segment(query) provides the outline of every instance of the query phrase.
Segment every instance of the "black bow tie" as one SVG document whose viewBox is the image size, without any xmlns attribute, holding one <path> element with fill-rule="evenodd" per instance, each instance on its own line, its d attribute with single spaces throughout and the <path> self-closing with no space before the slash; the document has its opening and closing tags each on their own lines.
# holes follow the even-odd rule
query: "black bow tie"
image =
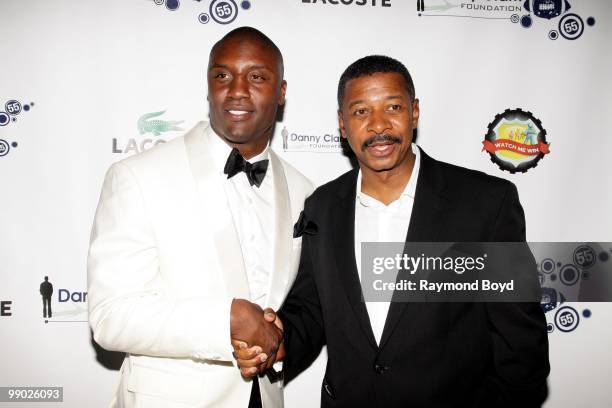
<svg viewBox="0 0 612 408">
<path fill-rule="evenodd" d="M 269 160 L 262 160 L 254 163 L 250 163 L 244 159 L 236 148 L 233 148 L 228 158 L 223 172 L 228 175 L 228 179 L 241 172 L 245 172 L 248 180 L 251 186 L 253 185 L 260 186 L 265 176 L 267 169 Z"/>
</svg>

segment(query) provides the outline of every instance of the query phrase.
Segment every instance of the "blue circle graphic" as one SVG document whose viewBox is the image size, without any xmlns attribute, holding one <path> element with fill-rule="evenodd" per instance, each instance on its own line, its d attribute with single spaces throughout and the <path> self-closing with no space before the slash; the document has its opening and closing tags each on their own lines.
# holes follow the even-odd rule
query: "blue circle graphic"
<svg viewBox="0 0 612 408">
<path fill-rule="evenodd" d="M 556 313 L 554 318 L 555 324 L 558 329 L 563 332 L 570 332 L 576 329 L 579 323 L 580 318 L 578 312 L 573 308 L 569 306 L 564 306 L 559 309 Z"/>
<path fill-rule="evenodd" d="M 18 143 L 16 142 L 12 142 L 11 145 L 14 149 L 15 148 L 18 146 Z"/>
<path fill-rule="evenodd" d="M 234 0 L 213 0 L 210 4 L 209 9 L 209 13 L 212 19 L 216 22 L 220 24 L 228 24 L 234 21 L 238 14 L 238 8 Z"/>
<path fill-rule="evenodd" d="M 555 269 L 555 263 L 551 258 L 547 258 L 543 260 L 542 259 L 541 265 L 540 267 L 542 272 L 547 274 L 552 273 Z"/>
<path fill-rule="evenodd" d="M 531 16 L 527 15 L 525 15 L 521 17 L 520 22 L 521 26 L 525 28 L 527 28 L 531 27 L 532 23 L 532 19 Z"/>
<path fill-rule="evenodd" d="M 16 100 L 9 100 L 5 105 L 5 109 L 8 114 L 11 115 L 15 116 L 22 112 L 22 106 L 20 102 Z"/>
<path fill-rule="evenodd" d="M 5 112 L 0 112 L 0 126 L 6 126 L 9 122 L 10 124 L 10 116 Z"/>
<path fill-rule="evenodd" d="M 578 282 L 580 277 L 580 273 L 576 267 L 572 264 L 567 264 L 562 267 L 559 273 L 559 277 L 562 283 L 568 286 L 571 286 Z"/>
<path fill-rule="evenodd" d="M 4 156 L 8 154 L 10 150 L 10 147 L 8 143 L 4 140 L 0 139 L 0 157 Z"/>
<path fill-rule="evenodd" d="M 597 259 L 595 251 L 588 245 L 579 245 L 574 251 L 573 258 L 574 264 L 584 269 L 587 269 L 594 265 Z"/>
<path fill-rule="evenodd" d="M 173 11 L 177 10 L 180 6 L 180 4 L 179 0 L 166 0 L 165 3 L 167 9 Z"/>
<path fill-rule="evenodd" d="M 594 26 L 596 21 L 594 17 L 588 17 L 586 21 L 588 26 Z"/>
<path fill-rule="evenodd" d="M 27 104 L 23 106 L 23 110 L 27 112 L 28 111 L 30 110 L 30 105 L 27 105 Z"/>
<path fill-rule="evenodd" d="M 246 10 L 250 9 L 251 5 L 251 3 L 249 1 L 245 0 L 241 2 L 241 7 L 245 10 Z"/>
<path fill-rule="evenodd" d="M 584 318 L 589 318 L 592 314 L 590 310 L 591 309 L 584 309 L 582 313 Z"/>
<path fill-rule="evenodd" d="M 565 39 L 572 40 L 578 39 L 583 33 L 584 29 L 584 24 L 582 19 L 577 15 L 573 13 L 568 13 L 559 20 L 559 24 L 558 28 L 560 33 Z"/>
<path fill-rule="evenodd" d="M 598 257 L 601 262 L 605 262 L 608 261 L 610 256 L 609 255 L 607 252 L 601 252 Z"/>
<path fill-rule="evenodd" d="M 201 13 L 198 17 L 198 21 L 203 24 L 207 24 L 210 20 L 210 18 L 208 14 L 206 13 Z"/>
<path fill-rule="evenodd" d="M 559 36 L 559 33 L 555 30 L 551 30 L 548 35 L 549 39 L 553 40 L 557 40 Z"/>
</svg>

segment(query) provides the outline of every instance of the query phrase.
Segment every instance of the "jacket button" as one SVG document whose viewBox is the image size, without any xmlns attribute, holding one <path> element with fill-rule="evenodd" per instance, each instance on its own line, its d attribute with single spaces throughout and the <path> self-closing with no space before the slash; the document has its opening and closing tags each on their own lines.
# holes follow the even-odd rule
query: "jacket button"
<svg viewBox="0 0 612 408">
<path fill-rule="evenodd" d="M 374 371 L 378 374 L 382 374 L 390 368 L 387 366 L 382 365 L 378 364 L 375 364 L 374 369 Z"/>
</svg>

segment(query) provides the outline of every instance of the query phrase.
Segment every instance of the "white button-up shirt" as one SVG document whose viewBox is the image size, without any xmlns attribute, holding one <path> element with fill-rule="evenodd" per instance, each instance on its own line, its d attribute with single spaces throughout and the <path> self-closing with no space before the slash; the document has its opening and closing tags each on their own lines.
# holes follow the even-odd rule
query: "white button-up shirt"
<svg viewBox="0 0 612 408">
<path fill-rule="evenodd" d="M 404 190 L 399 198 L 387 205 L 366 194 L 361 191 L 362 174 L 359 170 L 357 182 L 355 208 L 355 249 L 357 268 L 361 279 L 361 242 L 405 242 L 412 212 L 417 182 L 420 166 L 420 150 L 413 142 L 412 150 L 416 157 L 411 176 Z M 370 323 L 377 343 L 380 343 L 389 307 L 390 302 L 366 302 Z"/>
<path fill-rule="evenodd" d="M 241 172 L 228 179 L 224 171 L 225 164 L 232 148 L 226 143 L 210 128 L 206 135 L 209 139 L 215 164 L 223 181 L 225 192 L 238 235 L 242 253 L 237 252 L 236 256 L 243 256 L 250 292 L 250 300 L 263 308 L 268 306 L 264 304 L 269 290 L 272 267 L 274 218 L 274 191 L 272 171 L 272 166 L 268 165 L 266 174 L 260 186 L 251 186 L 245 173 Z M 247 161 L 251 163 L 268 159 L 270 147 L 266 147 L 261 153 Z"/>
</svg>

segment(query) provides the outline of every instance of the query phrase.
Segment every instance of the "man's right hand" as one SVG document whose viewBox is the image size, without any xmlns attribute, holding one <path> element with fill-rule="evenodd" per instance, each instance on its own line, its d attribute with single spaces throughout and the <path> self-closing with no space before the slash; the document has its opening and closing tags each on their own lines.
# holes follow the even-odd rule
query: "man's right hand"
<svg viewBox="0 0 612 408">
<path fill-rule="evenodd" d="M 259 306 L 243 299 L 233 299 L 231 307 L 230 328 L 232 343 L 237 351 L 247 350 L 251 352 L 249 356 L 255 352 L 254 359 L 258 361 L 258 366 L 255 371 L 252 366 L 246 367 L 240 366 L 243 375 L 248 376 L 253 376 L 262 371 L 273 363 L 276 359 L 276 354 L 283 340 L 283 331 L 278 325 L 274 323 L 276 316 L 262 319 L 263 311 Z M 270 361 L 266 364 L 269 357 Z"/>
</svg>

